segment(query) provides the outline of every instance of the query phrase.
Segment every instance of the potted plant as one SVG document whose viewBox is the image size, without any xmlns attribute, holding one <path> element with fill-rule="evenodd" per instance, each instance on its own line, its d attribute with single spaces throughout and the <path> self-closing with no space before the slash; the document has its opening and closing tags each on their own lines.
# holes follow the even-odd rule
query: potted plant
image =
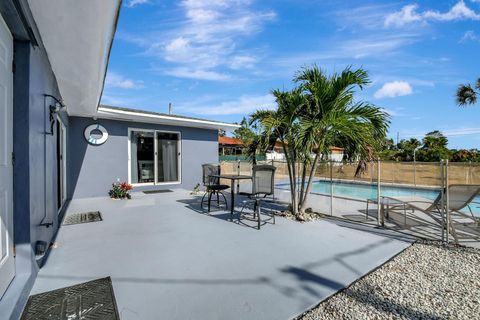
<svg viewBox="0 0 480 320">
<path fill-rule="evenodd" d="M 118 182 L 112 184 L 112 188 L 109 192 L 109 196 L 114 199 L 131 199 L 131 195 L 130 195 L 129 191 L 133 189 L 132 185 L 126 182 Z"/>
</svg>

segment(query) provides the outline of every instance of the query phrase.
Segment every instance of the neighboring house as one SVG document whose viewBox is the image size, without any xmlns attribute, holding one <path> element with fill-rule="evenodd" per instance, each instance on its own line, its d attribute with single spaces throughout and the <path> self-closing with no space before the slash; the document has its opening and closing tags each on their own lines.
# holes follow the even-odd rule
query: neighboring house
<svg viewBox="0 0 480 320">
<path fill-rule="evenodd" d="M 328 157 L 329 160 L 336 162 L 342 162 L 344 157 L 344 148 L 338 147 L 330 147 L 330 153 Z"/>
<path fill-rule="evenodd" d="M 219 149 L 218 152 L 220 156 L 231 155 L 241 155 L 242 153 L 242 149 L 244 148 L 244 144 L 242 140 L 231 137 L 223 136 L 219 136 L 218 139 L 218 145 Z"/>
<path fill-rule="evenodd" d="M 39 269 L 47 257 L 70 199 L 97 196 L 106 196 L 112 182 L 119 180 L 132 182 L 138 190 L 181 187 L 190 189 L 201 180 L 201 163 L 218 161 L 218 130 L 234 130 L 237 125 L 213 121 L 99 105 L 111 47 L 121 4 L 121 0 L 82 1 L 75 0 L 0 0 L 0 237 L 0 319 L 18 319 L 27 300 Z"/>
<path fill-rule="evenodd" d="M 285 160 L 285 155 L 283 151 L 283 149 L 280 142 L 277 142 L 272 150 L 266 153 L 266 159 L 269 160 Z M 328 160 L 330 160 L 334 162 L 342 162 L 344 157 L 344 148 L 338 147 L 330 147 L 330 152 L 328 155 Z"/>
<path fill-rule="evenodd" d="M 282 152 L 278 152 L 274 150 L 270 151 L 267 151 L 266 154 L 266 160 L 286 160 L 285 154 Z"/>
</svg>

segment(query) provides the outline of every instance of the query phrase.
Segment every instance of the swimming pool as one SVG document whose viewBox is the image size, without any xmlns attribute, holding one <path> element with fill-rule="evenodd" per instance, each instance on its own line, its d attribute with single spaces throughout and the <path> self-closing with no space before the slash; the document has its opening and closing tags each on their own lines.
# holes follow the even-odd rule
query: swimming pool
<svg viewBox="0 0 480 320">
<path fill-rule="evenodd" d="M 373 184 L 367 184 L 351 182 L 343 182 L 333 181 L 333 196 L 338 197 L 347 198 L 364 201 L 368 199 L 375 199 L 377 196 L 377 186 Z M 426 198 L 432 200 L 436 199 L 441 189 L 426 189 L 410 187 L 405 187 L 382 185 L 380 191 L 382 196 L 394 197 L 403 196 L 416 196 Z M 330 181 L 318 180 L 320 181 L 314 181 L 312 187 L 312 193 L 330 195 Z M 480 216 L 480 209 L 478 205 L 474 205 L 470 207 L 476 216 Z M 282 184 L 278 186 L 283 189 L 289 189 L 289 184 Z M 480 198 L 478 195 L 474 201 L 480 203 Z M 468 208 L 464 208 L 462 212 L 469 213 Z"/>
<path fill-rule="evenodd" d="M 350 198 L 361 200 L 371 199 L 377 197 L 377 186 L 368 184 L 343 182 L 333 182 L 333 192 L 334 196 Z M 391 186 L 381 185 L 381 195 L 384 196 L 394 197 L 399 196 L 418 196 L 433 200 L 438 196 L 440 189 L 429 189 L 411 188 Z M 312 193 L 330 194 L 330 181 L 314 181 L 312 187 Z"/>
</svg>

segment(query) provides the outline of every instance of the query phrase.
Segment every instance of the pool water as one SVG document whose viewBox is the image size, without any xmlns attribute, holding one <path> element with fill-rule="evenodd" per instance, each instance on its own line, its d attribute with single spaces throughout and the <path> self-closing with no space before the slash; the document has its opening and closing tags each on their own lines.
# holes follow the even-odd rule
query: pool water
<svg viewBox="0 0 480 320">
<path fill-rule="evenodd" d="M 357 183 L 351 183 L 333 182 L 333 192 L 334 196 L 358 199 L 363 200 L 377 198 L 377 186 L 373 185 Z M 394 197 L 399 196 L 418 196 L 433 200 L 438 196 L 440 190 L 411 188 L 389 186 L 381 185 L 381 195 L 384 196 Z M 312 187 L 312 192 L 326 194 L 330 194 L 330 181 L 314 181 Z"/>
<path fill-rule="evenodd" d="M 365 201 L 368 199 L 373 199 L 377 198 L 377 186 L 368 184 L 344 182 L 333 182 L 333 196 L 338 197 L 343 197 Z M 426 198 L 432 200 L 432 201 L 436 199 L 441 189 L 425 189 L 409 187 L 403 187 L 382 185 L 380 192 L 382 196 L 392 197 L 405 196 L 416 196 Z M 330 181 L 314 181 L 312 187 L 312 192 L 315 193 L 330 195 Z M 475 216 L 480 216 L 480 209 L 479 205 L 473 204 L 471 208 Z M 289 189 L 289 184 L 283 184 L 279 187 Z M 477 196 L 474 201 L 480 203 L 480 196 Z M 464 208 L 461 212 L 469 213 L 468 208 Z"/>
</svg>

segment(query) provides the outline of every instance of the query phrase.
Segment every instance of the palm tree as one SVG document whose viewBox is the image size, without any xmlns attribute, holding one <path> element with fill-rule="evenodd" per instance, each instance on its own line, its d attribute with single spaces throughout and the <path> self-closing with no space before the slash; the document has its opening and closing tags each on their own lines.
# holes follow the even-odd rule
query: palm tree
<svg viewBox="0 0 480 320">
<path fill-rule="evenodd" d="M 305 105 L 305 98 L 300 88 L 289 91 L 272 90 L 272 94 L 275 98 L 278 106 L 276 110 L 258 110 L 250 116 L 250 124 L 256 124 L 261 129 L 260 133 L 257 137 L 258 139 L 253 143 L 249 149 L 250 156 L 253 160 L 257 148 L 264 152 L 272 149 L 276 142 L 280 142 L 282 146 L 286 159 L 289 176 L 290 189 L 291 195 L 291 211 L 296 217 L 298 212 L 297 179 L 298 174 L 296 165 L 301 155 L 301 151 L 295 141 L 299 131 L 299 113 Z"/>
<path fill-rule="evenodd" d="M 457 101 L 458 106 L 463 106 L 475 104 L 477 101 L 477 96 L 480 95 L 480 78 L 479 78 L 476 83 L 474 88 L 469 84 L 463 84 L 458 87 L 456 95 Z"/>
<path fill-rule="evenodd" d="M 372 150 L 377 150 L 379 144 L 384 140 L 389 124 L 389 115 L 379 108 L 368 103 L 353 100 L 355 89 L 362 88 L 369 83 L 367 72 L 361 69 L 355 70 L 347 68 L 340 73 L 328 76 L 316 66 L 300 70 L 294 79 L 297 87 L 290 91 L 282 91 L 276 90 L 272 92 L 276 99 L 278 107 L 276 111 L 258 111 L 251 116 L 251 122 L 257 122 L 261 129 L 262 146 L 267 149 L 272 142 L 279 141 L 285 152 L 290 181 L 291 201 L 291 210 L 295 216 L 300 217 L 305 210 L 308 198 L 318 163 L 330 152 L 329 148 L 333 145 L 343 147 L 350 157 L 359 156 L 364 158 L 371 155 Z"/>
<path fill-rule="evenodd" d="M 389 122 L 389 115 L 374 105 L 360 101 L 355 101 L 354 97 L 355 89 L 361 89 L 369 83 L 368 74 L 364 69 L 351 70 L 349 66 L 339 74 L 328 76 L 316 66 L 301 70 L 294 79 L 303 88 L 308 101 L 308 106 L 302 116 L 300 129 L 299 142 L 305 149 L 306 154 L 315 154 L 308 178 L 302 177 L 302 182 L 306 184 L 306 189 L 300 200 L 300 214 L 306 209 L 307 201 L 319 160 L 330 152 L 330 146 L 342 146 L 350 157 L 358 155 L 362 158 L 371 157 L 372 150 L 378 150 L 387 133 Z"/>
</svg>

